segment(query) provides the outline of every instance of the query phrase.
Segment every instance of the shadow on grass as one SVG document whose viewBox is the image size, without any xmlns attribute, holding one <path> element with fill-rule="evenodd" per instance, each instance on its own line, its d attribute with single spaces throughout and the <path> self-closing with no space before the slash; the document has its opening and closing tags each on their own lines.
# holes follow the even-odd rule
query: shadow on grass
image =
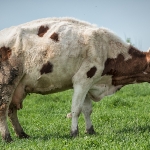
<svg viewBox="0 0 150 150">
<path fill-rule="evenodd" d="M 80 136 L 80 134 L 76 137 L 71 137 L 70 134 L 66 134 L 62 135 L 60 133 L 50 134 L 46 134 L 43 136 L 30 136 L 31 141 L 32 140 L 36 140 L 39 139 L 40 140 L 47 141 L 51 139 L 64 139 L 68 140 L 73 139 L 71 140 L 78 138 L 84 138 L 86 136 L 92 136 L 90 137 L 95 136 L 99 135 L 99 134 L 97 131 L 95 134 L 91 135 L 84 133 L 86 134 L 81 134 Z"/>
<path fill-rule="evenodd" d="M 141 133 L 150 132 L 150 125 L 146 125 L 148 126 L 145 125 L 143 126 L 139 126 L 130 128 L 130 127 L 123 128 L 122 130 L 117 131 L 117 133 Z"/>
<path fill-rule="evenodd" d="M 72 138 L 69 134 L 63 135 L 61 135 L 58 133 L 54 134 L 46 134 L 43 136 L 33 136 L 29 138 L 35 140 L 39 139 L 45 141 L 52 139 L 72 139 Z"/>
</svg>

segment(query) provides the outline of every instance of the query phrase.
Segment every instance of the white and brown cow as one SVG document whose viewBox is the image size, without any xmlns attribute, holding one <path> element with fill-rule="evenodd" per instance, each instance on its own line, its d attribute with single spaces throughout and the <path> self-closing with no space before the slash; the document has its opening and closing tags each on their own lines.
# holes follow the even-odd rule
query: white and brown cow
<svg viewBox="0 0 150 150">
<path fill-rule="evenodd" d="M 34 93 L 47 94 L 66 90 L 72 88 L 74 89 L 71 111 L 72 115 L 71 134 L 74 137 L 78 135 L 78 117 L 82 111 L 85 117 L 86 127 L 87 133 L 92 134 L 94 133 L 94 129 L 90 119 L 90 115 L 92 111 L 91 100 L 98 101 L 105 96 L 113 93 L 124 85 L 137 82 L 150 81 L 150 72 L 149 65 L 150 57 L 148 52 L 141 52 L 129 44 L 125 43 L 113 33 L 106 29 L 95 26 L 88 23 L 68 18 L 48 18 L 35 21 L 6 29 L 0 31 L 0 131 L 3 139 L 8 142 L 12 141 L 8 128 L 6 120 L 8 115 L 16 133 L 19 138 L 27 138 L 28 136 L 23 130 L 18 120 L 17 114 L 17 110 L 21 109 L 23 100 L 28 93 Z"/>
</svg>

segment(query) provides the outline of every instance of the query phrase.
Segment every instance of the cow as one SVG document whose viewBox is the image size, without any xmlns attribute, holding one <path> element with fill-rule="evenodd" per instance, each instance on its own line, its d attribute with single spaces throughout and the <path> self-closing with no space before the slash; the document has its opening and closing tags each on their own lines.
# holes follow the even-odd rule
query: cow
<svg viewBox="0 0 150 150">
<path fill-rule="evenodd" d="M 78 118 L 81 112 L 84 114 L 86 126 L 86 132 L 93 135 L 95 131 L 90 118 L 92 111 L 92 107 L 91 100 L 98 101 L 105 96 L 112 94 L 125 85 L 134 83 L 149 82 L 150 80 L 150 67 L 149 69 L 150 56 L 150 52 L 141 52 L 130 44 L 125 42 L 122 40 L 110 30 L 105 28 L 101 28 L 86 22 L 71 18 L 45 18 L 5 29 L 0 31 L 0 132 L 4 141 L 11 142 L 12 140 L 7 123 L 7 116 L 8 116 L 13 126 L 17 136 L 20 138 L 27 138 L 29 137 L 24 131 L 19 122 L 17 115 L 17 111 L 23 107 L 23 100 L 29 92 L 30 93 L 49 94 L 70 89 L 74 90 L 72 98 L 71 114 L 72 116 L 71 131 L 70 133 L 72 137 L 78 136 Z"/>
</svg>

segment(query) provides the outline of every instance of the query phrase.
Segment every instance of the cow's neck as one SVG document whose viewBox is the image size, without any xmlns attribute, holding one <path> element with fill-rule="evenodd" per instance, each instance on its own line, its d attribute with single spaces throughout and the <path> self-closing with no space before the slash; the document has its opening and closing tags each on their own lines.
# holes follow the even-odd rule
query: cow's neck
<svg viewBox="0 0 150 150">
<path fill-rule="evenodd" d="M 115 85 L 125 85 L 137 82 L 137 83 L 146 82 L 150 82 L 150 77 L 149 60 L 149 53 L 147 52 L 142 52 L 138 50 L 132 46 L 131 46 L 128 51 L 128 52 L 132 57 L 131 59 L 125 60 L 123 55 L 121 54 L 118 55 L 117 58 L 113 59 L 112 58 L 108 58 L 105 63 L 105 67 L 102 75 L 112 75 L 112 84 Z"/>
</svg>

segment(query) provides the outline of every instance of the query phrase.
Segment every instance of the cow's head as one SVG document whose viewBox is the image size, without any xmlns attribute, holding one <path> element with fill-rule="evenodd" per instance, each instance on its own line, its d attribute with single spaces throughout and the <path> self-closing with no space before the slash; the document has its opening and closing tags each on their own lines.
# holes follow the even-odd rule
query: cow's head
<svg viewBox="0 0 150 150">
<path fill-rule="evenodd" d="M 146 74 L 150 74 L 150 47 L 146 53 L 145 51 L 146 56 L 147 66 L 144 73 Z"/>
<path fill-rule="evenodd" d="M 112 85 L 116 85 L 114 86 L 121 85 L 125 85 L 134 83 L 149 82 L 150 82 L 150 52 L 142 52 L 132 46 L 131 45 L 128 51 L 128 52 L 131 56 L 131 58 L 127 60 L 125 60 L 123 55 L 121 54 L 120 54 L 114 59 L 112 59 L 108 58 L 105 63 L 105 68 L 103 72 L 103 75 L 112 75 Z"/>
</svg>

